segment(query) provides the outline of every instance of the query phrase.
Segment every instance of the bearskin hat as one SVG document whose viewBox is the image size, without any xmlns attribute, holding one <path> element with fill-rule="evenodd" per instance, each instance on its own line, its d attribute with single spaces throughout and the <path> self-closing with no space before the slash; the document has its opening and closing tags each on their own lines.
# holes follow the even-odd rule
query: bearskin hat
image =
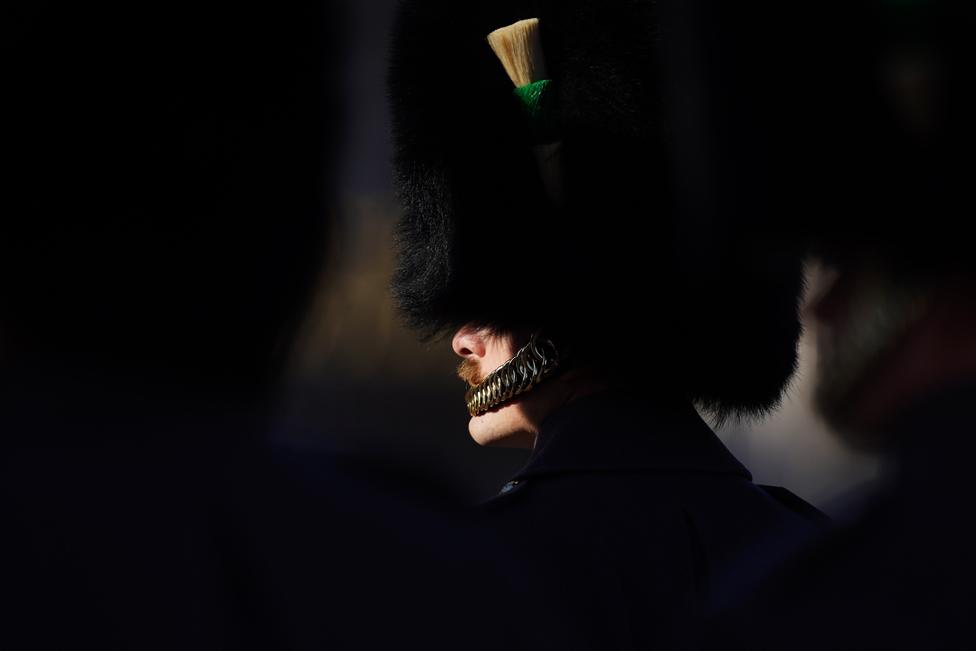
<svg viewBox="0 0 976 651">
<path fill-rule="evenodd" d="M 910 275 L 953 275 L 976 276 L 976 264 L 969 234 L 972 209 L 972 158 L 976 140 L 976 123 L 973 119 L 976 96 L 970 76 L 976 56 L 971 35 L 976 19 L 971 7 L 955 0 L 938 0 L 920 3 L 855 3 L 842 26 L 836 26 L 832 58 L 821 61 L 822 74 L 845 102 L 823 121 L 830 127 L 818 135 L 819 147 L 811 158 L 826 174 L 821 171 L 818 209 L 829 203 L 814 233 L 814 252 L 836 265 L 854 265 L 868 257 L 881 260 L 894 271 Z"/>
<path fill-rule="evenodd" d="M 732 221 L 692 218 L 679 207 L 681 140 L 674 116 L 696 109 L 695 98 L 676 97 L 664 50 L 674 38 L 663 31 L 662 3 L 640 0 L 532 2 L 509 0 L 457 4 L 444 0 L 407 0 L 401 4 L 395 27 L 388 84 L 394 122 L 396 190 L 404 212 L 397 227 L 398 265 L 392 288 L 401 310 L 410 324 L 429 337 L 467 323 L 514 330 L 542 328 L 579 360 L 607 368 L 613 376 L 675 388 L 715 409 L 763 410 L 776 402 L 796 363 L 797 303 L 801 282 L 799 255 L 755 238 Z M 558 203 L 548 197 L 533 150 L 533 134 L 505 71 L 485 39 L 494 29 L 537 16 L 552 89 L 549 101 L 560 142 L 563 195 Z"/>
</svg>

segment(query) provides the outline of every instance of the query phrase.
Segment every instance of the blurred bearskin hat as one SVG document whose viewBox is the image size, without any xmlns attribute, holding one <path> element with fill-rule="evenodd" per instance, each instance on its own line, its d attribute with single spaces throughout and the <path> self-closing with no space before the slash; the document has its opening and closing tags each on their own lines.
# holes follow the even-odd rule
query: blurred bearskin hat
<svg viewBox="0 0 976 651">
<path fill-rule="evenodd" d="M 523 332 L 540 327 L 580 362 L 603 367 L 614 377 L 641 380 L 643 388 L 677 390 L 717 410 L 762 411 L 776 403 L 796 364 L 797 302 L 801 284 L 800 258 L 761 244 L 759 250 L 743 241 L 727 223 L 706 230 L 681 220 L 674 208 L 675 137 L 670 128 L 672 106 L 663 101 L 659 3 L 644 0 L 451 3 L 446 0 L 408 0 L 401 5 L 395 28 L 389 80 L 395 135 L 395 185 L 404 211 L 397 230 L 398 262 L 393 291 L 406 320 L 428 338 L 467 323 Z M 485 39 L 491 31 L 529 17 L 538 17 L 549 78 L 554 80 L 549 101 L 561 146 L 563 197 L 557 202 L 548 197 L 533 150 L 533 132 L 505 71 Z"/>
<path fill-rule="evenodd" d="M 848 6 L 844 22 L 833 29 L 834 41 L 829 57 L 821 58 L 816 85 L 833 89 L 833 95 L 844 100 L 819 116 L 822 124 L 818 148 L 810 154 L 811 167 L 818 168 L 816 209 L 822 214 L 815 232 L 815 252 L 837 265 L 856 265 L 867 258 L 881 259 L 895 271 L 911 276 L 958 274 L 974 276 L 976 264 L 970 233 L 973 210 L 973 153 L 976 148 L 976 90 L 972 81 L 976 57 L 972 34 L 976 26 L 976 13 L 971 4 L 960 0 L 926 0 L 918 2 L 873 2 L 861 0 Z"/>
</svg>

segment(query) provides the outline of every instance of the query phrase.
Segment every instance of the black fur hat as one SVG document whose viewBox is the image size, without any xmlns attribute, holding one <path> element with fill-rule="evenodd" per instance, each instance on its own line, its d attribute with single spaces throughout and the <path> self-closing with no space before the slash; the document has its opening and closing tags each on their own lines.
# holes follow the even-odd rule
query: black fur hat
<svg viewBox="0 0 976 651">
<path fill-rule="evenodd" d="M 457 4 L 444 0 L 408 0 L 401 5 L 395 29 L 389 83 L 395 130 L 395 183 L 404 212 L 398 226 L 398 265 L 393 293 L 409 323 L 429 337 L 467 323 L 510 329 L 543 328 L 578 358 L 610 368 L 615 373 L 670 385 L 714 407 L 762 409 L 775 402 L 795 365 L 800 258 L 788 255 L 775 262 L 738 243 L 728 227 L 702 233 L 678 218 L 674 203 L 674 143 L 669 110 L 663 101 L 658 3 L 645 0 L 498 1 Z M 551 100 L 560 140 L 564 195 L 558 206 L 548 198 L 532 148 L 532 134 L 505 71 L 485 40 L 491 31 L 529 17 L 538 17 L 548 72 L 554 83 Z"/>
<path fill-rule="evenodd" d="M 971 217 L 973 210 L 973 153 L 976 148 L 976 96 L 971 79 L 976 53 L 971 34 L 976 20 L 971 4 L 952 0 L 935 0 L 922 3 L 854 3 L 841 27 L 835 27 L 832 57 L 821 62 L 821 83 L 827 79 L 845 100 L 826 121 L 810 160 L 822 170 L 817 182 L 826 186 L 818 194 L 822 216 L 813 234 L 816 254 L 840 266 L 879 261 L 907 276 L 976 275 L 976 257 L 972 254 Z M 837 161 L 836 151 L 845 152 Z"/>
</svg>

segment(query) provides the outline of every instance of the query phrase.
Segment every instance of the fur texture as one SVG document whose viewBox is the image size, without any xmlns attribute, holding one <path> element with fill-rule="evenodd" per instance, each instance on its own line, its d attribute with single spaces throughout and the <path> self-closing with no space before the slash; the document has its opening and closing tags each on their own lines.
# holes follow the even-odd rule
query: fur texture
<svg viewBox="0 0 976 651">
<path fill-rule="evenodd" d="M 404 210 L 397 232 L 399 262 L 393 291 L 408 322 L 429 337 L 469 322 L 502 328 L 543 327 L 583 362 L 607 368 L 611 375 L 683 392 L 720 411 L 761 411 L 775 404 L 795 366 L 800 262 L 798 256 L 769 256 L 734 223 L 719 224 L 710 233 L 681 227 L 674 206 L 672 164 L 674 145 L 663 106 L 656 3 L 645 0 L 515 2 L 511 0 L 465 3 L 463 12 L 446 0 L 408 0 L 402 4 L 396 26 L 388 84 L 394 114 L 396 187 Z M 532 153 L 530 135 L 506 74 L 484 39 L 490 31 L 528 17 L 539 17 L 545 55 L 554 85 L 567 196 L 562 209 L 547 202 Z"/>
</svg>

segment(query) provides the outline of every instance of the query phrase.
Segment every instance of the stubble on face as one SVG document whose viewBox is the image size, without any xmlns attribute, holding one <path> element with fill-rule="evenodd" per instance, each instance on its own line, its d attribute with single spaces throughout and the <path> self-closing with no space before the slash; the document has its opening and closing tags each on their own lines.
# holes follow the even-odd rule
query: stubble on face
<svg viewBox="0 0 976 651">
<path fill-rule="evenodd" d="M 457 372 L 458 377 L 470 387 L 478 386 L 484 381 L 485 377 L 481 370 L 479 362 L 473 359 L 465 359 L 458 365 Z"/>
<path fill-rule="evenodd" d="M 469 424 L 469 432 L 477 444 L 484 446 L 511 447 L 531 449 L 534 443 L 536 428 L 526 418 L 523 401 L 519 398 L 480 415 L 471 417 Z M 507 361 L 516 351 L 514 337 L 508 333 L 490 333 L 482 331 L 480 335 L 484 346 L 484 355 L 465 357 L 457 367 L 457 376 L 470 387 L 481 385 L 493 371 Z"/>
</svg>

